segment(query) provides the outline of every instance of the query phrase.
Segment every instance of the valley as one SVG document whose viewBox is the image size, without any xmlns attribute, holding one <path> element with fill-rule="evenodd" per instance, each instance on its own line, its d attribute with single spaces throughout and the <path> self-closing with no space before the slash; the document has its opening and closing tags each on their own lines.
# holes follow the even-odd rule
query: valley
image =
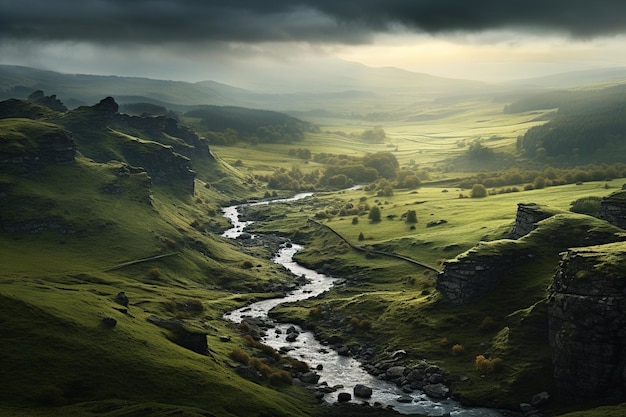
<svg viewBox="0 0 626 417">
<path fill-rule="evenodd" d="M 621 324 L 624 235 L 623 199 L 626 170 L 618 128 L 611 128 L 614 119 L 590 116 L 584 121 L 598 139 L 592 162 L 552 144 L 564 139 L 542 136 L 541 125 L 563 130 L 577 108 L 563 117 L 558 93 L 550 108 L 544 95 L 523 111 L 505 111 L 505 105 L 518 103 L 523 94 L 509 86 L 479 89 L 476 83 L 436 84 L 422 95 L 390 89 L 356 99 L 349 94 L 267 98 L 292 110 L 286 115 L 275 105 L 263 110 L 231 106 L 251 94 L 220 87 L 225 101 L 205 101 L 203 87 L 144 79 L 127 98 L 103 97 L 78 105 L 112 84 L 123 90 L 133 80 L 85 78 L 81 81 L 43 72 L 39 85 L 55 88 L 53 80 L 65 80 L 66 91 L 27 92 L 28 78 L 3 77 L 3 94 L 25 93 L 0 102 L 0 232 L 2 276 L 0 283 L 0 361 L 12 383 L 0 385 L 0 412 L 14 416 L 95 415 L 275 416 L 392 415 L 404 406 L 390 399 L 388 408 L 353 397 L 351 402 L 319 401 L 323 386 L 309 380 L 318 363 L 273 347 L 266 339 L 277 331 L 261 321 L 230 322 L 223 314 L 260 301 L 282 297 L 307 280 L 272 261 L 277 249 L 287 243 L 305 247 L 293 256 L 302 267 L 337 278 L 334 287 L 311 298 L 280 303 L 268 312 L 273 321 L 293 323 L 310 332 L 324 346 L 359 361 L 370 375 L 414 394 L 427 385 L 441 384 L 453 401 L 502 415 L 553 415 L 619 415 L 623 380 L 615 379 L 624 345 L 621 333 L 602 321 L 606 317 Z M 304 191 L 310 197 L 277 204 L 245 204 L 240 219 L 252 221 L 235 240 L 222 236 L 229 224 L 221 209 L 251 201 L 285 199 Z M 616 118 L 623 100 L 604 84 L 571 90 L 584 102 L 594 93 Z M 599 331 L 580 318 L 573 294 L 588 296 Z M 159 88 L 172 102 L 143 100 Z M 583 280 L 607 290 L 599 301 Z M 591 115 L 608 114 L 590 105 L 581 109 Z M 436 406 L 418 413 L 437 416 L 444 411 Z M 588 257 L 596 260 L 573 268 L 571 261 Z M 60 109 L 55 97 L 75 107 Z M 585 358 L 581 352 L 605 352 Z"/>
</svg>

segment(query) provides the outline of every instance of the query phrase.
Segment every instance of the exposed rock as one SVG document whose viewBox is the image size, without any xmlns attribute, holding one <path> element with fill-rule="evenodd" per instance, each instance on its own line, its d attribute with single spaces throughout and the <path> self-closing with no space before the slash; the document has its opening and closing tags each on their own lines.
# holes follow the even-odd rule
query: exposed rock
<svg viewBox="0 0 626 417">
<path fill-rule="evenodd" d="M 599 218 L 603 219 L 614 225 L 623 229 L 626 229 L 626 191 L 619 191 L 609 195 L 609 196 L 603 198 L 600 205 Z"/>
<path fill-rule="evenodd" d="M 514 261 L 503 256 L 499 257 L 481 256 L 476 253 L 480 250 L 480 244 L 473 249 L 444 264 L 444 268 L 437 278 L 436 288 L 441 292 L 455 305 L 467 304 L 480 298 L 497 287 L 505 276 L 507 271 L 515 265 Z M 526 260 L 530 259 L 526 256 Z"/>
<path fill-rule="evenodd" d="M 430 384 L 426 385 L 422 388 L 425 394 L 432 398 L 439 399 L 446 398 L 449 394 L 450 391 L 448 387 L 442 383 L 438 383 L 434 384 Z"/>
<path fill-rule="evenodd" d="M 166 319 L 151 315 L 146 320 L 151 323 L 168 330 L 173 334 L 170 340 L 179 345 L 200 354 L 208 355 L 208 347 L 206 335 L 207 334 L 199 330 L 194 329 L 182 320 L 175 318 Z"/>
<path fill-rule="evenodd" d="M 117 113 L 119 109 L 118 105 L 113 98 L 109 96 L 102 100 L 97 104 L 93 106 L 94 109 L 100 112 L 107 114 L 113 114 Z"/>
<path fill-rule="evenodd" d="M 552 350 L 555 382 L 560 392 L 578 398 L 597 398 L 617 396 L 623 397 L 626 387 L 626 304 L 626 243 L 615 243 L 604 245 L 572 249 L 563 254 L 550 289 L 548 309 L 549 319 L 549 340 Z"/>
<path fill-rule="evenodd" d="M 103 325 L 107 327 L 112 328 L 116 326 L 117 325 L 117 321 L 115 318 L 109 317 L 103 317 L 102 320 Z"/>
<path fill-rule="evenodd" d="M 49 96 L 45 96 L 43 90 L 37 90 L 29 95 L 28 101 L 47 107 L 55 111 L 64 112 L 68 110 L 66 106 L 54 95 Z"/>
<path fill-rule="evenodd" d="M 316 384 L 319 380 L 320 379 L 320 375 L 314 372 L 307 372 L 302 374 L 298 377 L 303 383 L 310 384 Z"/>
<path fill-rule="evenodd" d="M 124 291 L 120 291 L 115 297 L 114 300 L 116 303 L 121 305 L 127 307 L 129 303 L 129 299 L 126 295 Z"/>
<path fill-rule="evenodd" d="M 71 134 L 60 127 L 52 124 L 34 121 L 24 122 L 24 127 L 17 123 L 12 126 L 12 130 L 15 134 L 5 138 L 0 149 L 0 166 L 23 168 L 27 170 L 36 169 L 52 164 L 70 164 L 74 162 L 77 146 Z"/>
<path fill-rule="evenodd" d="M 350 401 L 352 397 L 350 393 L 342 392 L 338 394 L 338 402 L 348 402 Z"/>
<path fill-rule="evenodd" d="M 369 387 L 365 385 L 361 384 L 356 384 L 353 390 L 353 392 L 355 397 L 366 398 L 370 398 L 372 395 L 372 389 Z"/>
<path fill-rule="evenodd" d="M 404 376 L 408 368 L 404 366 L 393 366 L 386 370 L 386 379 L 389 380 L 395 380 Z"/>
<path fill-rule="evenodd" d="M 531 400 L 530 404 L 534 407 L 538 407 L 543 405 L 548 402 L 548 401 L 550 397 L 548 393 L 544 391 L 544 392 L 539 393 L 534 395 Z"/>
<path fill-rule="evenodd" d="M 244 378 L 259 384 L 263 379 L 261 374 L 258 372 L 254 366 L 238 366 L 235 370 L 237 374 Z"/>
<path fill-rule="evenodd" d="M 396 401 L 400 403 L 411 403 L 413 402 L 413 398 L 409 395 L 404 395 L 397 398 Z"/>
<path fill-rule="evenodd" d="M 515 224 L 509 236 L 513 239 L 517 239 L 531 232 L 536 227 L 538 222 L 552 216 L 558 212 L 553 209 L 533 203 L 519 203 L 517 210 Z"/>
</svg>

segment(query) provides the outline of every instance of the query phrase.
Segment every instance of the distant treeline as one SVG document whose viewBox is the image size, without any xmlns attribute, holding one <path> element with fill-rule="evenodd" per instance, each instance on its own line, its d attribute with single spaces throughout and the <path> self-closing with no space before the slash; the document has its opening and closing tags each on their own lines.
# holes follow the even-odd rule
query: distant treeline
<svg viewBox="0 0 626 417">
<path fill-rule="evenodd" d="M 429 180 L 427 171 L 407 168 L 400 169 L 399 164 L 394 155 L 388 152 L 378 152 L 361 157 L 324 153 L 313 155 L 312 160 L 325 165 L 325 170 L 314 170 L 309 173 L 302 173 L 296 166 L 292 170 L 280 169 L 269 175 L 263 176 L 257 176 L 257 179 L 267 182 L 270 189 L 285 189 L 297 191 L 312 191 L 322 189 L 340 189 L 352 186 L 356 184 L 371 184 L 371 190 L 379 190 L 380 195 L 393 195 L 393 188 L 416 188 L 420 186 L 422 180 Z"/>
<path fill-rule="evenodd" d="M 563 168 L 547 167 L 543 169 L 523 169 L 513 168 L 505 170 L 490 172 L 482 172 L 474 176 L 467 177 L 458 184 L 461 189 L 472 189 L 475 184 L 481 184 L 490 190 L 490 194 L 543 188 L 553 186 L 592 181 L 609 181 L 613 179 L 626 177 L 626 164 L 622 163 L 608 164 L 597 165 L 592 164 L 573 168 Z"/>
<path fill-rule="evenodd" d="M 545 163 L 560 165 L 576 165 L 590 163 L 607 163 L 626 162 L 626 86 L 620 86 L 594 91 L 569 92 L 565 91 L 543 94 L 523 99 L 506 107 L 504 112 L 516 112 L 555 108 L 559 109 L 547 124 L 530 128 L 517 142 L 517 150 L 520 155 Z"/>
<path fill-rule="evenodd" d="M 204 106 L 185 112 L 184 117 L 200 119 L 199 125 L 206 130 L 206 136 L 212 144 L 231 145 L 241 140 L 256 143 L 289 143 L 298 141 L 303 139 L 306 132 L 315 132 L 319 129 L 312 124 L 279 112 L 252 109 L 230 106 Z"/>
</svg>

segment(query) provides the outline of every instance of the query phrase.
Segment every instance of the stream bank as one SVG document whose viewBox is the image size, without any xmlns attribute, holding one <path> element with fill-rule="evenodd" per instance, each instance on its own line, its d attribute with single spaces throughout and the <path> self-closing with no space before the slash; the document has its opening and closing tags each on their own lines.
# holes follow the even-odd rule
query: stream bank
<svg viewBox="0 0 626 417">
<path fill-rule="evenodd" d="M 262 331 L 262 342 L 309 364 L 315 371 L 302 383 L 317 390 L 319 398 L 326 403 L 348 402 L 359 404 L 366 402 L 382 408 L 390 408 L 400 413 L 434 416 L 452 415 L 466 417 L 497 417 L 503 415 L 494 410 L 481 408 L 465 408 L 459 403 L 448 398 L 449 390 L 442 370 L 423 361 L 414 367 L 401 366 L 402 352 L 394 352 L 390 360 L 367 370 L 354 358 L 355 353 L 363 357 L 374 351 L 351 352 L 350 347 L 342 346 L 330 346 L 316 340 L 313 333 L 291 323 L 279 323 L 269 317 L 269 311 L 279 304 L 298 301 L 318 296 L 343 279 L 325 275 L 304 267 L 293 260 L 293 255 L 303 247 L 285 241 L 272 261 L 281 265 L 296 276 L 305 278 L 306 283 L 290 292 L 285 297 L 260 301 L 225 314 L 225 318 L 235 322 L 250 321 L 259 326 Z M 239 221 L 239 205 L 223 209 L 224 214 L 234 226 L 222 235 L 232 239 L 252 240 L 258 237 L 246 233 L 245 229 L 252 221 Z M 255 205 L 285 203 L 310 196 L 305 194 L 288 199 L 251 203 Z"/>
</svg>

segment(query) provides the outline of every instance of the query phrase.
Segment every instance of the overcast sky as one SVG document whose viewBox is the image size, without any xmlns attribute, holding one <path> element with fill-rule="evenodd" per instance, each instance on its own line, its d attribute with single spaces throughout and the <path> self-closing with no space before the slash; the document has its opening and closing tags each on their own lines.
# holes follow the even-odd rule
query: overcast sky
<svg viewBox="0 0 626 417">
<path fill-rule="evenodd" d="M 337 58 L 377 67 L 394 66 L 413 71 L 458 78 L 493 80 L 523 78 L 560 72 L 605 67 L 626 66 L 626 1 L 618 0 L 232 0 L 0 0 L 0 64 L 23 65 L 72 73 L 115 74 L 190 81 L 213 80 L 240 85 L 235 78 L 266 71 L 303 71 L 325 65 Z"/>
</svg>

